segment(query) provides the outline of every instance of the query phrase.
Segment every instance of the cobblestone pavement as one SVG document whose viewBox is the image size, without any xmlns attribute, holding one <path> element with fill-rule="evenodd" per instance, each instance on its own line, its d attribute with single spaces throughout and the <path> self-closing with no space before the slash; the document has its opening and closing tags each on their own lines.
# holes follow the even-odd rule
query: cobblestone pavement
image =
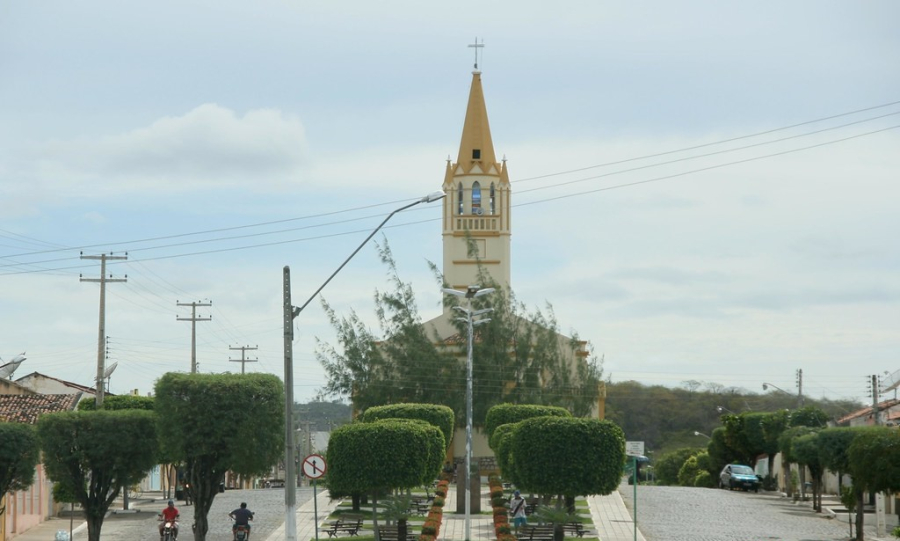
<svg viewBox="0 0 900 541">
<path fill-rule="evenodd" d="M 648 541 L 847 541 L 850 532 L 847 525 L 813 512 L 810 506 L 796 505 L 774 493 L 754 493 L 713 489 L 685 487 L 639 486 L 637 493 L 637 525 Z M 629 511 L 634 512 L 633 486 L 627 486 L 621 492 Z"/>
<path fill-rule="evenodd" d="M 256 515 L 252 524 L 252 540 L 263 541 L 285 521 L 284 489 L 260 489 L 258 490 L 228 490 L 217 495 L 209 512 L 210 529 L 207 536 L 207 540 L 227 541 L 231 539 L 231 521 L 227 515 L 244 501 Z M 101 540 L 159 541 L 157 514 L 166 504 L 162 500 L 152 502 L 140 502 L 134 507 L 141 512 L 130 514 L 112 514 L 105 520 L 101 533 Z M 193 522 L 193 506 L 185 506 L 180 501 L 176 503 L 182 517 L 179 535 L 180 541 L 189 541 L 192 539 L 190 527 Z M 312 497 L 312 488 L 299 488 L 297 494 L 297 506 L 300 506 Z M 80 537 L 86 540 L 86 530 Z"/>
</svg>

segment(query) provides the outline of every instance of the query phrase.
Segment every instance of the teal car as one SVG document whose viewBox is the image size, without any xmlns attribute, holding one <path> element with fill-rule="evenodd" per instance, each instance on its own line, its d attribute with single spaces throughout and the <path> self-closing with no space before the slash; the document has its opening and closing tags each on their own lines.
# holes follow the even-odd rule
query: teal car
<svg viewBox="0 0 900 541">
<path fill-rule="evenodd" d="M 755 473 L 753 469 L 746 465 L 730 464 L 724 467 L 719 476 L 719 488 L 737 489 L 736 488 L 748 491 L 752 490 L 758 493 L 761 482 L 760 478 Z"/>
</svg>

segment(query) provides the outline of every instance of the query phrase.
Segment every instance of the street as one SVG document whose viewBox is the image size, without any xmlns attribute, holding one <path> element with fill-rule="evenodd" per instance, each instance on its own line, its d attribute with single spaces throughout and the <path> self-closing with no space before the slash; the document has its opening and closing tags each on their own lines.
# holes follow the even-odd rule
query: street
<svg viewBox="0 0 900 541">
<path fill-rule="evenodd" d="M 639 486 L 637 493 L 637 525 L 648 541 L 758 541 L 762 539 L 784 541 L 846 541 L 849 537 L 848 524 L 814 513 L 808 504 L 796 504 L 774 493 L 756 493 L 703 488 L 656 486 Z M 621 493 L 628 509 L 634 513 L 633 486 L 629 486 Z"/>
<path fill-rule="evenodd" d="M 217 540 L 231 540 L 231 521 L 227 515 L 239 506 L 241 502 L 246 502 L 249 509 L 256 514 L 252 524 L 252 540 L 263 541 L 284 522 L 285 513 L 284 502 L 284 488 L 272 489 L 244 490 L 228 490 L 217 495 L 208 515 L 210 529 L 206 539 Z M 100 538 L 110 540 L 159 541 L 157 514 L 165 505 L 165 500 L 153 502 L 141 502 L 135 508 L 141 512 L 130 514 L 112 514 L 105 519 Z M 176 504 L 181 514 L 179 540 L 186 541 L 192 539 L 191 530 L 194 508 L 177 500 Z M 299 488 L 297 494 L 297 506 L 300 506 L 312 497 L 312 488 Z M 86 531 L 76 538 L 86 538 Z"/>
</svg>

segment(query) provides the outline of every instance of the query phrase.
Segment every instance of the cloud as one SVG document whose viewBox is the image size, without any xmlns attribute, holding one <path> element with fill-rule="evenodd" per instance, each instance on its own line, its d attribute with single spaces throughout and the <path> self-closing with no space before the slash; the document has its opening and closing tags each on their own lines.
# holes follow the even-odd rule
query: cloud
<svg viewBox="0 0 900 541">
<path fill-rule="evenodd" d="M 277 190 L 285 185 L 299 183 L 299 172 L 307 162 L 305 130 L 300 120 L 274 109 L 257 109 L 248 111 L 242 116 L 227 108 L 214 104 L 203 104 L 181 116 L 162 118 L 145 127 L 106 137 L 51 141 L 30 147 L 17 176 L 21 178 L 32 178 L 49 191 L 72 197 L 91 195 L 155 195 L 183 193 L 209 189 L 252 188 L 259 191 Z"/>
</svg>

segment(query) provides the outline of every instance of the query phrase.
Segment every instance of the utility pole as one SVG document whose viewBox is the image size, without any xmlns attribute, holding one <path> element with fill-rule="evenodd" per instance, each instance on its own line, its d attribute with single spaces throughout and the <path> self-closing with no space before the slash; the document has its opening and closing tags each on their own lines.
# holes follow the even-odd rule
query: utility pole
<svg viewBox="0 0 900 541">
<path fill-rule="evenodd" d="M 876 535 L 882 538 L 885 534 L 885 510 L 884 495 L 881 491 L 875 494 L 876 528 Z M 879 380 L 877 375 L 871 375 L 872 396 L 873 402 L 872 410 L 873 414 L 873 423 L 876 427 L 880 424 L 879 417 Z"/>
<path fill-rule="evenodd" d="M 285 397 L 285 530 L 285 541 L 297 541 L 296 516 L 296 496 L 295 435 L 293 420 L 293 365 L 292 342 L 294 337 L 293 328 L 293 321 L 299 314 L 301 309 L 293 306 L 291 301 L 290 272 L 289 266 L 284 266 L 283 271 L 283 320 L 284 342 L 284 375 Z"/>
<path fill-rule="evenodd" d="M 82 251 L 80 258 L 90 260 L 101 260 L 101 270 L 99 279 L 94 279 L 84 278 L 79 274 L 79 278 L 81 282 L 95 282 L 100 283 L 99 333 L 98 334 L 98 346 L 96 387 L 97 393 L 95 399 L 95 403 L 98 409 L 102 406 L 105 392 L 105 380 L 104 376 L 105 368 L 105 297 L 106 283 L 121 282 L 127 281 L 127 275 L 122 279 L 113 279 L 112 276 L 106 277 L 106 260 L 127 260 L 127 253 L 123 256 L 115 256 L 111 253 L 97 256 L 85 256 Z"/>
<path fill-rule="evenodd" d="M 803 370 L 798 368 L 797 372 L 797 376 L 798 398 L 799 406 L 801 409 L 804 405 L 803 390 L 802 392 L 803 382 Z"/>
<path fill-rule="evenodd" d="M 176 306 L 188 306 L 192 307 L 192 316 L 188 318 L 175 317 L 179 321 L 192 321 L 192 335 L 191 358 L 191 373 L 197 373 L 196 346 L 196 321 L 210 321 L 213 317 L 197 317 L 196 312 L 196 307 L 210 307 L 213 302 L 203 303 L 199 302 L 183 303 L 176 301 Z"/>
<path fill-rule="evenodd" d="M 245 352 L 249 350 L 257 350 L 258 346 L 253 347 L 245 346 L 240 347 L 229 347 L 230 350 L 240 350 L 242 353 L 241 359 L 229 359 L 230 362 L 241 362 L 242 370 L 242 375 L 245 374 L 245 363 L 250 362 L 257 362 L 259 359 L 245 359 Z"/>
</svg>

